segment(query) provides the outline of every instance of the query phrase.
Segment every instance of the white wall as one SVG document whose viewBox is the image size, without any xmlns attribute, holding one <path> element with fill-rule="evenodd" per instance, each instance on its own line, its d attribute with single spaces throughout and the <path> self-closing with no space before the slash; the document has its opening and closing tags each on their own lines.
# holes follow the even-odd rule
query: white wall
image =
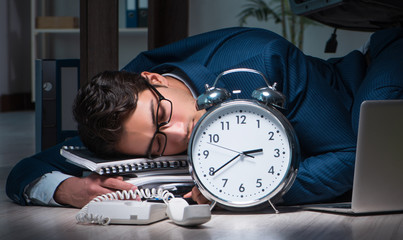
<svg viewBox="0 0 403 240">
<path fill-rule="evenodd" d="M 192 35 L 221 28 L 239 26 L 237 15 L 238 15 L 246 2 L 245 0 L 190 0 L 190 34 Z M 306 54 L 326 59 L 334 57 L 343 56 L 353 50 L 358 48 L 366 42 L 371 33 L 337 30 L 338 47 L 336 54 L 325 54 L 324 52 L 325 44 L 333 32 L 333 28 L 330 28 L 323 25 L 318 26 L 310 26 L 305 30 L 304 47 L 304 51 Z M 280 34 L 281 29 L 279 25 L 272 22 L 259 22 L 252 18 L 248 18 L 246 27 L 258 27 L 268 29 Z"/>
<path fill-rule="evenodd" d="M 2 0 L 0 3 L 0 95 L 24 92 L 29 92 L 30 88 L 30 34 L 29 15 L 30 11 L 29 6 L 29 0 Z"/>
<path fill-rule="evenodd" d="M 8 92 L 8 54 L 7 50 L 8 48 L 8 40 L 7 35 L 8 27 L 8 18 L 7 9 L 8 3 L 5 1 L 0 1 L 0 96 L 5 93 Z"/>
</svg>

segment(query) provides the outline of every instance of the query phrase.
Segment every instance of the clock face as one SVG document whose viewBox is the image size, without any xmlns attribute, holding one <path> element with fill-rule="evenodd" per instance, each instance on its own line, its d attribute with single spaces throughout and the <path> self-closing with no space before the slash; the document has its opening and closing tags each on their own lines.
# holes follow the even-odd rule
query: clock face
<svg viewBox="0 0 403 240">
<path fill-rule="evenodd" d="M 243 100 L 235 100 L 224 103 L 205 114 L 193 131 L 189 148 L 189 157 L 191 173 L 201 192 L 209 199 L 231 207 L 247 207 L 259 204 L 271 198 L 286 187 L 290 180 L 295 178 L 295 172 L 296 168 L 294 156 L 295 152 L 295 139 L 290 125 L 279 112 L 253 101 Z"/>
</svg>

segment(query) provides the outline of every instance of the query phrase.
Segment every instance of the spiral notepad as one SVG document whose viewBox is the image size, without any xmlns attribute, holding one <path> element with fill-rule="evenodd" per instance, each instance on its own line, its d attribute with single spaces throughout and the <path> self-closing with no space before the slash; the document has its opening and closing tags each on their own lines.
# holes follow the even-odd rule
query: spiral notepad
<svg viewBox="0 0 403 240">
<path fill-rule="evenodd" d="M 126 174 L 133 173 L 137 175 L 143 175 L 148 172 L 152 172 L 152 174 L 157 174 L 157 172 L 164 173 L 177 174 L 189 174 L 188 168 L 187 155 L 164 156 L 154 159 L 141 158 L 121 159 L 120 160 L 114 159 L 105 159 L 97 157 L 94 153 L 83 147 L 69 146 L 63 146 L 60 151 L 60 153 L 64 158 L 71 163 L 94 172 L 96 172 L 101 175 L 110 174 Z"/>
</svg>

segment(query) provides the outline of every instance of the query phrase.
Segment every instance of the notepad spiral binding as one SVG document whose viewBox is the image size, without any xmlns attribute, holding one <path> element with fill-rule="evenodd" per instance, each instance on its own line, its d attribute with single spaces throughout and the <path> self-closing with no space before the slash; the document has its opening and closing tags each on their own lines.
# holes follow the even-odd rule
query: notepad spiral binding
<svg viewBox="0 0 403 240">
<path fill-rule="evenodd" d="M 99 174 L 101 175 L 106 174 L 125 173 L 138 172 L 142 172 L 150 170 L 165 170 L 170 169 L 185 168 L 189 165 L 188 164 L 186 160 L 175 160 L 171 161 L 165 161 L 151 162 L 153 161 L 143 163 L 135 164 L 125 164 L 116 166 L 104 167 L 99 170 Z"/>
<path fill-rule="evenodd" d="M 153 171 L 168 171 L 172 173 L 170 170 L 177 170 L 176 173 L 181 172 L 187 172 L 189 166 L 185 155 L 177 156 L 164 156 L 166 159 L 158 159 L 148 160 L 144 158 L 138 158 L 106 159 L 100 158 L 86 148 L 77 146 L 63 146 L 60 151 L 60 154 L 66 158 L 69 162 L 84 168 L 88 168 L 89 170 L 94 171 L 101 175 L 112 174 L 118 174 L 137 173 Z"/>
</svg>

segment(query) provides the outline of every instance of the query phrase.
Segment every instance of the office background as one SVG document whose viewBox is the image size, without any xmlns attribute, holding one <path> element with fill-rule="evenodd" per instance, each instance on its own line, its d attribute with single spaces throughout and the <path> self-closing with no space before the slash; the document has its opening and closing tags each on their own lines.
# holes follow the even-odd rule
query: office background
<svg viewBox="0 0 403 240">
<path fill-rule="evenodd" d="M 31 94 L 31 45 L 30 0 L 5 0 L 0 2 L 0 96 Z M 220 28 L 238 26 L 238 20 L 237 16 L 246 2 L 245 0 L 189 0 L 189 34 L 192 35 Z M 325 54 L 323 51 L 326 43 L 334 29 L 321 25 L 316 26 L 308 26 L 305 32 L 304 47 L 304 52 L 309 55 L 325 58 L 340 56 L 361 46 L 368 38 L 370 33 L 338 30 L 338 48 L 336 54 Z M 60 34 L 52 38 L 50 57 L 61 58 L 79 58 L 79 34 Z M 120 34 L 119 66 L 123 66 L 137 53 L 146 49 L 147 33 Z M 52 0 L 55 13 L 63 12 L 70 14 L 75 12 L 79 16 L 79 1 Z M 254 19 L 250 18 L 245 26 L 266 28 L 280 33 L 280 25 L 269 22 L 260 22 Z M 120 0 L 123 7 L 125 0 Z"/>
<path fill-rule="evenodd" d="M 55 15 L 66 15 L 79 16 L 79 0 L 70 1 L 62 0 L 5 0 L 0 2 L 0 127 L 1 131 L 0 166 L 6 168 L 5 172 L 23 157 L 34 153 L 34 141 L 35 127 L 33 95 L 31 64 L 34 57 L 31 52 L 31 33 L 33 29 L 31 23 L 31 3 L 40 4 L 47 3 Z M 238 16 L 247 0 L 189 0 L 189 36 L 204 32 L 227 27 L 239 26 Z M 371 33 L 337 30 L 338 48 L 335 54 L 324 53 L 325 45 L 334 29 L 319 24 L 315 26 L 308 26 L 305 31 L 304 50 L 306 54 L 326 59 L 333 57 L 342 56 L 350 51 L 364 45 Z M 79 33 L 51 34 L 47 33 L 46 50 L 46 56 L 41 57 L 62 59 L 71 58 L 79 58 L 80 54 L 79 46 L 80 42 Z M 147 49 L 147 30 L 123 32 L 119 34 L 119 67 L 123 66 L 136 55 L 140 52 Z M 248 18 L 246 26 L 265 28 L 280 33 L 281 29 L 280 24 L 276 24 L 272 21 L 266 22 L 260 22 L 253 18 Z M 119 0 L 119 27 L 124 27 L 125 0 Z"/>
</svg>

